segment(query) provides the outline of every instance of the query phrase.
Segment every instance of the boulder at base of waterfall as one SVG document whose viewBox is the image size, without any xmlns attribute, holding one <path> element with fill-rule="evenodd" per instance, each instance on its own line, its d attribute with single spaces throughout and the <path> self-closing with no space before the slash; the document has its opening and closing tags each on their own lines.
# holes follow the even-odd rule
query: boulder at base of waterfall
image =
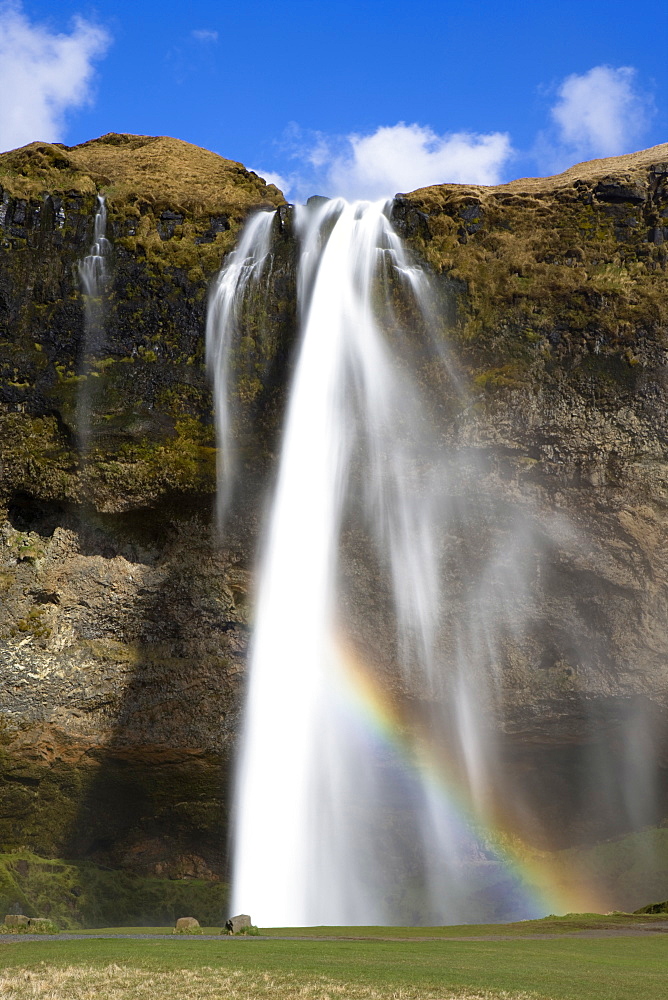
<svg viewBox="0 0 668 1000">
<path fill-rule="evenodd" d="M 52 934 L 58 932 L 58 927 L 50 918 L 38 917 L 29 918 L 28 927 L 28 932 L 36 934 Z"/>
<path fill-rule="evenodd" d="M 231 917 L 227 920 L 225 926 L 225 932 L 229 934 L 235 934 L 247 932 L 252 926 L 250 915 L 244 914 Z"/>
<path fill-rule="evenodd" d="M 188 916 L 177 919 L 174 931 L 174 933 L 190 934 L 201 933 L 201 930 L 199 922 L 196 918 Z"/>
<path fill-rule="evenodd" d="M 0 925 L 0 933 L 21 934 L 52 934 L 58 932 L 58 926 L 49 918 L 34 917 L 30 918 L 21 914 L 7 914 L 2 925 Z"/>
</svg>

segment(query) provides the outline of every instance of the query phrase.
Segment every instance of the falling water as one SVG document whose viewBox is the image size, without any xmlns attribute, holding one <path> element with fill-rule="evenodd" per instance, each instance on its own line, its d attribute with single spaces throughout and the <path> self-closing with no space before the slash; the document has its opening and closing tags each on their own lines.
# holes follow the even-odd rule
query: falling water
<svg viewBox="0 0 668 1000">
<path fill-rule="evenodd" d="M 421 467 L 433 445 L 417 389 L 393 355 L 384 330 L 400 328 L 393 299 L 408 301 L 418 319 L 429 296 L 424 273 L 411 266 L 381 204 L 349 204 L 339 201 L 299 211 L 298 224 L 302 244 L 299 297 L 302 304 L 303 339 L 288 409 L 280 467 L 260 579 L 242 757 L 239 769 L 234 905 L 249 907 L 265 923 L 392 923 L 393 870 L 386 862 L 402 850 L 383 825 L 394 807 L 402 761 L 374 750 L 350 710 L 345 659 L 352 641 L 342 615 L 340 551 L 344 522 L 364 522 L 373 536 L 381 573 L 387 575 L 397 632 L 396 661 L 403 681 L 441 693 L 436 630 L 440 600 L 437 528 L 428 468 Z M 448 871 L 448 897 L 439 905 L 442 886 L 438 877 L 425 887 L 435 919 L 455 912 L 460 880 L 456 870 L 461 834 L 456 821 L 441 814 L 425 781 L 405 780 L 405 802 L 420 857 L 437 856 Z M 224 313 L 231 315 L 242 297 L 229 291 L 259 271 L 267 253 L 268 222 L 259 215 L 248 229 L 235 259 L 219 280 L 211 332 Z M 477 747 L 465 747 L 474 784 Z M 467 685 L 460 685 L 462 703 L 468 699 Z M 220 422 L 227 422 L 225 406 L 219 408 Z M 295 600 L 299 603 L 299 625 L 295 625 Z"/>
<path fill-rule="evenodd" d="M 467 408 L 466 394 L 438 335 L 439 314 L 425 273 L 411 263 L 389 221 L 386 204 L 335 201 L 295 210 L 300 252 L 298 288 L 301 338 L 287 409 L 278 473 L 260 566 L 245 719 L 237 778 L 233 906 L 263 925 L 438 923 L 536 916 L 558 906 L 542 878 L 530 879 L 507 844 L 531 817 L 521 789 L 507 777 L 499 735 L 503 706 L 501 673 L 513 644 L 532 642 L 539 615 L 534 602 L 538 550 L 579 545 L 568 524 L 553 517 L 547 529 L 523 506 L 496 497 L 470 449 L 453 445 L 447 429 Z M 243 303 L 270 269 L 272 214 L 255 215 L 212 292 L 207 332 L 208 358 L 214 371 L 222 478 L 233 473 L 229 356 L 239 335 Z"/>
<path fill-rule="evenodd" d="M 275 212 L 261 212 L 251 217 L 244 230 L 238 246 L 219 275 L 211 291 L 207 317 L 206 348 L 209 367 L 212 373 L 216 403 L 216 427 L 218 444 L 218 516 L 220 524 L 227 505 L 234 476 L 235 456 L 232 407 L 228 398 L 228 389 L 230 378 L 229 356 L 237 346 L 241 332 L 243 307 L 247 296 L 263 275 L 267 263 Z"/>
<path fill-rule="evenodd" d="M 89 253 L 79 265 L 79 273 L 84 294 L 87 298 L 87 305 L 94 302 L 104 293 L 108 272 L 107 264 L 111 246 L 106 236 L 107 214 L 106 203 L 104 195 L 97 195 L 97 208 L 94 220 L 94 233 L 93 240 Z"/>
<path fill-rule="evenodd" d="M 85 331 L 79 363 L 79 375 L 81 379 L 77 396 L 76 417 L 76 428 L 80 455 L 85 456 L 89 449 L 92 399 L 93 393 L 91 379 L 95 369 L 94 362 L 104 346 L 104 298 L 108 290 L 111 244 L 106 237 L 107 211 L 104 195 L 98 195 L 93 239 L 89 252 L 79 264 L 78 271 L 84 298 L 85 320 Z"/>
</svg>

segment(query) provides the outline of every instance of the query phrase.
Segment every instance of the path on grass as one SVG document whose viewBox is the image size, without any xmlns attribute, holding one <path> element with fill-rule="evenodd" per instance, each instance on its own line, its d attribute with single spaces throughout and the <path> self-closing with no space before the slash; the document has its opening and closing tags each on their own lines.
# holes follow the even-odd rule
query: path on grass
<svg viewBox="0 0 668 1000">
<path fill-rule="evenodd" d="M 223 943 L 234 941 L 249 941 L 350 942 L 395 942 L 399 943 L 424 942 L 468 942 L 531 940 L 557 940 L 567 938 L 585 938 L 636 937 L 668 933 L 668 922 L 657 923 L 620 928 L 588 929 L 555 933 L 497 934 L 476 935 L 398 936 L 359 936 L 271 935 L 233 936 L 224 934 L 212 935 L 196 935 L 141 933 L 124 934 L 87 932 L 48 934 L 0 934 L 0 943 L 16 943 L 20 941 L 63 941 L 96 939 L 194 941 L 217 941 Z"/>
</svg>

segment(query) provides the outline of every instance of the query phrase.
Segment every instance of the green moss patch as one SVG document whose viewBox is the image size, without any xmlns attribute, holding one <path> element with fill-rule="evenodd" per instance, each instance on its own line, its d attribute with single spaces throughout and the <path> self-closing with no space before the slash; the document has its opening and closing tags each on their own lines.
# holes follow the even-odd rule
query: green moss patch
<svg viewBox="0 0 668 1000">
<path fill-rule="evenodd" d="M 226 910 L 229 887 L 223 882 L 210 882 L 200 879 L 174 879 L 143 877 L 99 867 L 87 862 L 48 860 L 26 851 L 0 854 L 0 913 L 5 914 L 18 908 L 28 917 L 46 917 L 63 929 L 82 927 L 167 924 L 172 926 L 179 916 L 193 915 L 203 924 L 221 926 Z"/>
<path fill-rule="evenodd" d="M 400 202 L 397 210 L 411 241 L 435 272 L 459 283 L 466 291 L 458 300 L 458 321 L 449 334 L 459 338 L 463 356 L 469 356 L 475 373 L 481 356 L 498 372 L 513 359 L 513 381 L 539 379 L 551 360 L 562 361 L 588 355 L 622 355 L 629 365 L 645 366 L 658 360 L 668 324 L 668 261 L 661 224 L 668 209 L 668 188 L 663 171 L 668 148 L 664 146 L 631 156 L 583 164 L 553 178 L 520 180 L 497 187 L 446 185 L 418 190 Z M 495 377 L 482 374 L 481 384 L 494 387 Z"/>
</svg>

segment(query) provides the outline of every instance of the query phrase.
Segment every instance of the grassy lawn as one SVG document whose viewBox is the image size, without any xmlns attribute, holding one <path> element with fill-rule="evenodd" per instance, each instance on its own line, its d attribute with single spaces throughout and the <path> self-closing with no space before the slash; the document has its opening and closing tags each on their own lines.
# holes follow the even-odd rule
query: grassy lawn
<svg viewBox="0 0 668 1000">
<path fill-rule="evenodd" d="M 385 926 L 365 927 L 336 927 L 330 926 L 295 928 L 261 928 L 261 934 L 272 937 L 294 936 L 312 938 L 388 938 L 405 939 L 496 936 L 525 936 L 535 934 L 569 934 L 590 930 L 619 930 L 653 925 L 668 928 L 668 915 L 602 914 L 584 913 L 550 917 L 504 924 L 472 924 L 429 927 L 420 926 L 400 927 Z"/>
<path fill-rule="evenodd" d="M 168 940 L 127 940 L 21 941 L 0 946 L 0 996 L 18 1000 L 33 998 L 116 1000 L 147 998 L 163 1000 L 235 1000 L 245 998 L 300 998 L 304 1000 L 387 998 L 407 1000 L 449 1000 L 453 998 L 539 998 L 543 1000 L 668 1000 L 668 934 L 643 937 L 491 941 L 345 941 L 229 939 L 212 942 L 193 937 Z"/>
</svg>

